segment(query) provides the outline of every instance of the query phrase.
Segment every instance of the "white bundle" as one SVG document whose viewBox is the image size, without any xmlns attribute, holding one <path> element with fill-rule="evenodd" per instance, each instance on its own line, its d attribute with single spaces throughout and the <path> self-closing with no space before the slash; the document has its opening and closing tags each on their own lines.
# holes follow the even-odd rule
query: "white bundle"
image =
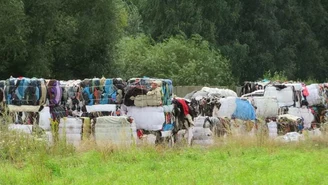
<svg viewBox="0 0 328 185">
<path fill-rule="evenodd" d="M 294 92 L 291 86 L 285 88 L 280 90 L 277 90 L 276 87 L 272 86 L 267 86 L 264 92 L 264 97 L 276 97 L 278 101 L 280 107 L 285 106 L 290 106 L 294 105 Z"/>
<path fill-rule="evenodd" d="M 277 123 L 273 121 L 269 121 L 271 122 L 267 123 L 269 131 L 269 136 L 270 138 L 274 138 L 278 136 L 277 132 L 278 134 L 277 127 Z"/>
<path fill-rule="evenodd" d="M 98 117 L 96 121 L 95 128 L 95 137 L 97 142 L 110 142 L 116 144 L 130 144 L 135 141 L 136 137 L 136 130 L 135 125 L 129 124 L 131 123 L 127 121 L 127 117 L 123 116 L 106 116 L 102 117 Z"/>
<path fill-rule="evenodd" d="M 163 107 L 140 107 L 130 106 L 128 107 L 127 108 L 127 115 L 133 117 L 134 121 L 135 119 L 137 129 L 143 129 L 147 130 L 156 131 L 161 130 L 165 121 L 165 116 Z"/>
<path fill-rule="evenodd" d="M 309 104 L 309 106 L 317 105 L 321 104 L 322 97 L 320 95 L 320 89 L 318 84 L 312 84 L 305 87 L 308 89 L 309 94 L 306 98 Z"/>
<path fill-rule="evenodd" d="M 9 130 L 16 130 L 14 131 L 30 134 L 32 134 L 32 127 L 33 127 L 32 125 L 28 125 L 14 124 L 9 124 L 8 127 Z"/>
<path fill-rule="evenodd" d="M 301 83 L 287 83 L 289 84 L 285 84 L 283 85 L 289 86 L 293 86 L 295 89 L 295 91 L 302 91 L 303 87 Z"/>
<path fill-rule="evenodd" d="M 301 117 L 289 114 L 281 114 L 283 115 L 279 115 L 278 118 L 279 119 L 283 118 L 287 118 L 288 120 L 297 121 L 299 119 L 301 119 Z"/>
<path fill-rule="evenodd" d="M 164 105 L 163 108 L 165 113 L 169 113 L 173 111 L 173 105 Z"/>
<path fill-rule="evenodd" d="M 253 105 L 257 107 L 256 111 L 256 115 L 259 117 L 265 118 L 268 117 L 274 117 L 278 115 L 278 111 L 279 107 L 278 101 L 276 97 L 253 97 L 252 100 Z"/>
<path fill-rule="evenodd" d="M 237 93 L 229 89 L 222 89 L 214 88 L 204 87 L 200 90 L 202 91 L 210 93 L 209 94 L 209 96 L 213 96 L 220 95 L 221 97 L 225 96 L 223 97 L 237 97 Z"/>
<path fill-rule="evenodd" d="M 203 98 L 207 98 L 208 96 L 208 92 L 202 91 L 198 91 L 194 93 L 191 97 L 191 99 L 194 99 L 198 101 L 202 99 Z"/>
<path fill-rule="evenodd" d="M 197 127 L 203 127 L 204 123 L 204 122 L 206 118 L 205 116 L 199 116 L 195 118 L 194 121 L 194 126 Z"/>
<path fill-rule="evenodd" d="M 39 126 L 43 129 L 47 131 L 50 131 L 51 129 L 50 122 L 51 116 L 49 108 L 50 109 L 49 107 L 45 107 L 42 109 L 43 110 L 39 112 Z"/>
<path fill-rule="evenodd" d="M 216 115 L 218 117 L 226 117 L 231 118 L 232 115 L 236 109 L 236 97 L 229 97 L 225 98 L 221 98 L 220 100 L 221 106 L 217 113 L 213 113 L 213 115 Z"/>
<path fill-rule="evenodd" d="M 310 109 L 306 108 L 299 108 L 291 107 L 290 109 L 289 107 L 288 114 L 303 118 L 304 120 L 304 127 L 306 128 L 310 128 L 311 126 L 312 121 L 315 119 L 313 114 L 312 113 Z"/>
<path fill-rule="evenodd" d="M 296 132 L 290 132 L 286 134 L 283 136 L 283 137 L 285 141 L 285 142 L 289 142 L 296 141 L 304 140 L 304 136 Z"/>
<path fill-rule="evenodd" d="M 213 136 L 212 132 L 209 128 L 195 127 L 193 129 L 193 140 L 205 140 L 212 139 L 212 135 Z"/>
<path fill-rule="evenodd" d="M 67 118 L 63 119 L 64 118 L 60 119 L 59 129 L 58 132 L 60 137 L 66 137 L 67 142 L 73 144 L 74 146 L 78 146 L 80 144 L 82 137 L 82 120 L 77 118 Z"/>
<path fill-rule="evenodd" d="M 85 106 L 87 110 L 88 113 L 95 112 L 108 111 L 108 112 L 112 111 L 110 112 L 115 112 L 116 110 L 116 104 L 98 104 L 96 105 L 87 105 Z"/>
</svg>

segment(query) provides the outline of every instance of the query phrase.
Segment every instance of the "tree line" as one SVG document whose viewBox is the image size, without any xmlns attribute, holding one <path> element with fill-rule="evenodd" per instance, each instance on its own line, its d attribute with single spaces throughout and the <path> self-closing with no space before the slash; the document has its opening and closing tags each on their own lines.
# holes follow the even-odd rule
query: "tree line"
<svg viewBox="0 0 328 185">
<path fill-rule="evenodd" d="M 25 76 L 64 79 L 91 78 L 95 76 L 120 77 L 126 78 L 147 76 L 172 79 L 176 85 L 223 85 L 240 84 L 244 81 L 256 80 L 264 76 L 269 71 L 284 73 L 288 79 L 325 81 L 328 64 L 328 1 L 324 0 L 205 0 L 68 0 L 1 0 L 0 5 L 0 79 L 5 79 L 11 76 Z"/>
</svg>

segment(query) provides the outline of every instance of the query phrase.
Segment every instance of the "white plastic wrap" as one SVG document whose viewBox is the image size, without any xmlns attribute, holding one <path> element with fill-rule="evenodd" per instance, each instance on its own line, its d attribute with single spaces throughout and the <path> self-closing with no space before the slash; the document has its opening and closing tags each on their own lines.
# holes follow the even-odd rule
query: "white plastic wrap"
<svg viewBox="0 0 328 185">
<path fill-rule="evenodd" d="M 236 98 L 234 97 L 229 97 L 225 98 L 221 98 L 220 100 L 221 106 L 218 112 L 214 114 L 213 112 L 213 115 L 217 115 L 217 117 L 226 117 L 231 118 L 231 117 L 236 109 Z"/>
<path fill-rule="evenodd" d="M 82 137 L 82 120 L 77 118 L 62 118 L 60 121 L 58 133 L 61 138 L 65 136 L 66 136 L 66 138 L 67 142 L 73 144 L 74 146 L 78 146 L 80 144 Z"/>
<path fill-rule="evenodd" d="M 210 97 L 213 94 L 219 94 L 220 96 L 229 97 L 237 97 L 237 93 L 229 89 L 222 89 L 214 88 L 204 87 L 200 90 L 202 91 L 210 93 L 209 94 Z"/>
<path fill-rule="evenodd" d="M 206 118 L 205 116 L 199 116 L 195 118 L 194 121 L 194 127 L 203 127 L 204 123 L 204 122 Z"/>
<path fill-rule="evenodd" d="M 315 119 L 313 114 L 312 113 L 310 109 L 304 108 L 299 108 L 291 107 L 290 109 L 289 107 L 288 114 L 289 114 L 299 117 L 303 118 L 304 120 L 304 127 L 306 128 L 310 128 L 311 126 L 312 121 Z"/>
<path fill-rule="evenodd" d="M 261 117 L 263 118 L 270 117 L 274 117 L 278 115 L 278 112 L 279 106 L 277 98 L 273 97 L 253 97 L 251 101 L 254 101 L 251 103 L 255 103 L 252 105 L 255 105 L 257 107 L 256 112 L 257 117 Z"/>
<path fill-rule="evenodd" d="M 271 122 L 267 123 L 269 131 L 269 137 L 272 138 L 276 138 L 278 136 L 277 123 L 273 121 L 269 121 Z"/>
<path fill-rule="evenodd" d="M 163 108 L 165 113 L 170 112 L 174 111 L 173 110 L 173 105 L 164 105 Z"/>
<path fill-rule="evenodd" d="M 50 112 L 49 107 L 45 107 L 42 109 L 43 110 L 39 112 L 39 126 L 43 129 L 47 131 L 50 131 L 51 129 L 50 122 L 51 116 Z"/>
<path fill-rule="evenodd" d="M 290 106 L 294 105 L 294 92 L 291 86 L 285 88 L 280 90 L 277 90 L 276 87 L 272 86 L 267 86 L 264 93 L 264 97 L 276 97 L 278 101 L 278 103 L 280 107 L 285 106 Z"/>
<path fill-rule="evenodd" d="M 108 111 L 108 112 L 110 111 L 115 112 L 116 110 L 116 104 L 100 104 L 96 105 L 86 105 L 87 112 L 95 112 Z"/>
<path fill-rule="evenodd" d="M 318 105 L 320 105 L 322 102 L 322 96 L 321 98 L 319 91 L 320 93 L 320 89 L 318 84 L 313 84 L 306 86 L 308 90 L 309 94 L 306 98 L 309 104 L 309 106 Z"/>
<path fill-rule="evenodd" d="M 28 125 L 14 124 L 9 124 L 8 127 L 9 130 L 14 130 L 20 132 L 26 133 L 28 134 L 32 134 L 32 125 Z"/>
<path fill-rule="evenodd" d="M 165 121 L 165 118 L 164 111 L 163 107 L 139 107 L 129 106 L 131 107 L 127 107 L 127 115 L 132 117 L 135 121 L 137 129 L 143 129 L 152 131 L 156 131 L 161 130 Z"/>
</svg>

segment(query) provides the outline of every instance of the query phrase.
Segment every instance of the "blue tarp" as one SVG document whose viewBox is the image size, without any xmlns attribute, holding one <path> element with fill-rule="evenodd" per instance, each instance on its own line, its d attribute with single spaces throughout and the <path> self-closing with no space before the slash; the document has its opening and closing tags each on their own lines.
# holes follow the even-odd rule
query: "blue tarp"
<svg viewBox="0 0 328 185">
<path fill-rule="evenodd" d="M 241 100 L 243 99 L 236 98 L 236 109 L 232 116 L 238 119 L 245 120 L 255 120 L 256 118 L 255 110 L 253 106 L 246 100 Z"/>
</svg>

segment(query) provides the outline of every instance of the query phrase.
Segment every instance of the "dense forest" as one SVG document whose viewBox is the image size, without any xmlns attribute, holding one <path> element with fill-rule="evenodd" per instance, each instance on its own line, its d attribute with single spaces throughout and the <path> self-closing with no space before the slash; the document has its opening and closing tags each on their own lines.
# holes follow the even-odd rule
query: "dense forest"
<svg viewBox="0 0 328 185">
<path fill-rule="evenodd" d="M 10 76 L 22 76 L 64 79 L 88 78 L 105 76 L 126 78 L 147 76 L 172 79 L 175 85 L 224 85 L 239 84 L 247 80 L 257 80 L 269 71 L 282 73 L 290 79 L 297 80 L 316 80 L 321 82 L 327 80 L 326 75 L 328 67 L 328 0 L 166 0 L 1 0 L 0 7 L 0 79 L 6 79 Z"/>
</svg>

